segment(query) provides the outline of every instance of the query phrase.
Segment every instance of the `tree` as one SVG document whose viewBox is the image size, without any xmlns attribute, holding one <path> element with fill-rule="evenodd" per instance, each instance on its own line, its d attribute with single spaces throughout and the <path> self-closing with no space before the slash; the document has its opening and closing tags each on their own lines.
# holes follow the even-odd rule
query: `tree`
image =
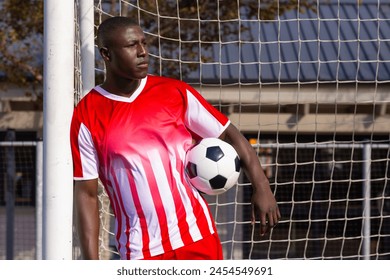
<svg viewBox="0 0 390 280">
<path fill-rule="evenodd" d="M 297 10 L 302 13 L 309 9 L 315 10 L 316 1 L 310 0 L 264 0 L 260 2 L 251 0 L 229 1 L 202 1 L 180 0 L 139 1 L 139 9 L 135 9 L 129 1 L 122 1 L 120 5 L 114 0 L 100 0 L 102 9 L 107 12 L 100 15 L 104 20 L 108 14 L 113 15 L 120 13 L 138 20 L 148 35 L 151 58 L 151 72 L 181 79 L 186 78 L 189 73 L 199 72 L 200 63 L 212 62 L 213 57 L 211 51 L 213 47 L 222 43 L 240 40 L 239 36 L 248 31 L 248 27 L 241 23 L 240 19 L 264 20 L 265 24 L 268 20 L 272 20 L 290 10 Z M 104 77 L 97 77 L 99 81 Z"/>
<path fill-rule="evenodd" d="M 3 0 L 1 5 L 2 15 L 0 19 L 0 55 L 1 59 L 0 68 L 1 80 L 20 85 L 41 85 L 43 78 L 43 65 L 42 61 L 43 55 L 43 0 Z"/>
<path fill-rule="evenodd" d="M 251 0 L 231 1 L 205 1 L 177 0 L 139 1 L 139 9 L 135 8 L 131 3 L 135 1 L 101 0 L 94 1 L 106 10 L 111 15 L 121 14 L 137 18 L 148 34 L 151 56 L 151 67 L 154 72 L 164 75 L 182 78 L 190 72 L 195 71 L 201 62 L 209 62 L 211 58 L 210 51 L 213 45 L 237 39 L 239 33 L 245 32 L 245 27 L 238 20 L 243 17 L 256 20 L 270 20 L 290 10 L 298 10 L 302 12 L 308 9 L 315 9 L 315 0 L 262 0 L 260 6 L 258 1 Z M 43 77 L 43 0 L 3 0 L 0 9 L 3 13 L 0 19 L 0 75 L 3 80 L 20 85 L 42 85 Z M 97 83 L 104 77 L 97 73 Z M 105 19 L 106 14 L 98 15 Z"/>
</svg>

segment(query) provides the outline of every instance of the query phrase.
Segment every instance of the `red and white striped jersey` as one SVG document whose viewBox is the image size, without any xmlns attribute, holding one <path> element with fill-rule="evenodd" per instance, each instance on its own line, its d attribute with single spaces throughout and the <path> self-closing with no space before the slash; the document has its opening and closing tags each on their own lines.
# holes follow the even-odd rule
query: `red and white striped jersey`
<svg viewBox="0 0 390 280">
<path fill-rule="evenodd" d="M 117 247 L 122 259 L 139 259 L 160 254 L 192 243 L 215 232 L 214 222 L 204 199 L 185 179 L 183 163 L 186 151 L 191 147 L 193 138 L 218 137 L 231 122 L 226 117 L 203 99 L 200 94 L 187 84 L 177 80 L 149 75 L 141 81 L 139 88 L 128 98 L 111 94 L 98 86 L 93 89 L 79 102 L 74 111 L 71 127 L 71 140 L 75 180 L 82 180 L 100 178 L 107 191 L 116 220 L 116 232 Z"/>
</svg>

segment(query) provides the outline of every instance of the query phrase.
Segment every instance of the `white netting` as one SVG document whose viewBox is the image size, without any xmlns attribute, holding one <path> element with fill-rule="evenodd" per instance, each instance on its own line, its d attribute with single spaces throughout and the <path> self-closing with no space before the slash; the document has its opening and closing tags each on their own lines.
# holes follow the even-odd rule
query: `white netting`
<svg viewBox="0 0 390 280">
<path fill-rule="evenodd" d="M 298 259 L 360 259 L 365 258 L 380 259 L 390 258 L 389 120 L 390 42 L 390 0 L 354 1 L 221 1 L 139 1 L 95 1 L 95 27 L 108 16 L 125 15 L 138 20 L 148 36 L 152 61 L 151 73 L 179 78 L 190 83 L 214 105 L 224 112 L 251 142 L 258 153 L 282 211 L 283 220 L 266 238 L 260 239 L 250 224 L 250 186 L 243 175 L 238 187 L 219 197 L 208 197 L 223 242 L 225 259 L 267 258 Z M 102 257 L 113 258 L 112 218 L 106 198 L 102 194 Z M 103 80 L 104 68 L 97 55 L 96 70 L 97 84 Z"/>
</svg>

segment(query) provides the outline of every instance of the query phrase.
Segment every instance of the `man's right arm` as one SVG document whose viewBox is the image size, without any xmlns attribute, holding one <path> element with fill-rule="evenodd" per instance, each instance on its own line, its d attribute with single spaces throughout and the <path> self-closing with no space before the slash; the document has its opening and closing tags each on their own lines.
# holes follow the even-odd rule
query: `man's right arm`
<svg viewBox="0 0 390 280">
<path fill-rule="evenodd" d="M 80 243 L 83 258 L 87 260 L 95 260 L 99 259 L 98 239 L 99 235 L 99 215 L 98 192 L 98 179 L 93 179 L 91 180 L 76 180 L 74 186 L 74 193 L 75 209 L 76 213 L 75 217 L 76 221 L 76 225 Z"/>
</svg>

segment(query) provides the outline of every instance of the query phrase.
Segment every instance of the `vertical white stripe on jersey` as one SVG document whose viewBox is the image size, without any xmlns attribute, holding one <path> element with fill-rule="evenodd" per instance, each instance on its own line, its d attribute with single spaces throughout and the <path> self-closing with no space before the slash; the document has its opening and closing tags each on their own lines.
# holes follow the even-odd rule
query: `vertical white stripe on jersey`
<svg viewBox="0 0 390 280">
<path fill-rule="evenodd" d="M 209 213 L 208 206 L 207 207 L 206 203 L 203 198 L 202 198 L 197 190 L 193 189 L 192 192 L 193 190 L 194 195 L 198 200 L 201 205 L 207 219 L 208 225 L 211 233 L 214 233 L 212 220 L 211 219 L 210 215 L 207 214 Z"/>
<path fill-rule="evenodd" d="M 148 231 L 151 240 L 149 245 L 151 256 L 163 253 L 164 250 L 162 246 L 161 239 L 161 231 L 159 222 L 158 215 L 154 206 L 153 198 L 151 192 L 150 188 L 146 188 L 149 184 L 147 181 L 147 176 L 143 167 L 142 162 L 140 158 L 132 154 L 131 158 L 126 158 L 130 162 L 134 162 L 133 166 L 137 166 L 140 169 L 136 170 L 132 170 L 138 196 L 141 203 L 142 210 L 145 215 Z M 145 209 L 146 206 L 149 209 Z"/>
<path fill-rule="evenodd" d="M 124 260 L 127 252 L 127 246 L 128 238 L 125 233 L 129 228 L 129 226 L 134 229 L 130 233 L 130 259 L 143 257 L 142 253 L 143 243 L 142 232 L 138 217 L 136 220 L 135 216 L 129 217 L 125 214 L 129 213 L 124 208 L 136 209 L 129 184 L 129 181 L 127 171 L 122 161 L 115 161 L 116 170 L 115 174 L 109 174 L 110 182 L 119 184 L 112 187 L 116 189 L 112 191 L 112 195 L 115 195 L 117 204 L 114 206 L 120 209 L 117 214 L 122 216 L 117 218 L 117 220 L 121 220 L 121 227 L 122 228 L 118 229 L 120 233 L 119 242 L 121 244 L 119 253 Z M 117 178 L 113 178 L 114 175 Z"/>
<path fill-rule="evenodd" d="M 153 170 L 153 172 L 158 180 L 156 180 L 157 185 L 164 209 L 165 215 L 168 222 L 168 232 L 171 245 L 173 249 L 175 249 L 184 245 L 180 235 L 180 230 L 178 226 L 177 214 L 174 201 L 172 195 L 171 188 L 167 178 L 163 163 L 158 150 L 154 149 L 148 151 L 147 154 Z"/>
<path fill-rule="evenodd" d="M 201 233 L 198 227 L 197 226 L 193 226 L 191 225 L 196 225 L 196 218 L 189 198 L 186 189 L 181 180 L 181 174 L 175 169 L 174 168 L 173 173 L 176 182 L 181 199 L 183 202 L 184 207 L 185 205 L 186 216 L 186 220 L 189 226 L 190 234 L 193 240 L 196 241 L 201 239 L 202 238 Z M 185 152 L 182 147 L 182 146 L 177 146 L 177 150 L 179 153 L 184 163 L 185 154 Z M 195 196 L 196 197 L 199 201 L 199 196 Z M 211 228 L 211 232 L 213 233 L 213 228 Z M 174 161 L 175 163 L 174 167 L 175 165 L 176 167 L 176 161 Z M 171 157 L 171 161 L 173 162 L 173 160 Z M 206 212 L 206 215 L 208 215 L 208 212 Z"/>
<path fill-rule="evenodd" d="M 210 215 L 209 209 L 204 200 L 196 189 L 192 189 L 194 196 L 199 202 L 201 205 L 206 217 L 208 223 L 209 229 L 212 234 L 214 233 L 212 218 Z M 180 193 L 183 200 L 186 198 L 188 200 L 188 196 L 185 190 L 185 188 L 181 183 L 179 174 L 175 173 L 174 172 L 175 177 L 178 182 L 180 182 Z M 180 154 L 180 156 L 184 162 L 186 151 L 183 150 L 182 147 L 177 147 L 177 150 Z M 195 220 L 196 219 L 192 210 L 192 209 L 187 210 L 190 211 L 191 215 L 190 214 L 186 215 L 189 217 L 193 216 Z M 187 205 L 192 205 L 190 204 L 192 203 L 188 202 Z M 197 226 L 196 229 L 198 229 Z M 199 234 L 200 236 L 200 231 Z"/>
<path fill-rule="evenodd" d="M 81 123 L 78 135 L 78 144 L 80 155 L 81 162 L 82 166 L 82 179 L 90 179 L 98 177 L 98 159 L 90 131 L 88 129 L 83 123 Z"/>
</svg>

